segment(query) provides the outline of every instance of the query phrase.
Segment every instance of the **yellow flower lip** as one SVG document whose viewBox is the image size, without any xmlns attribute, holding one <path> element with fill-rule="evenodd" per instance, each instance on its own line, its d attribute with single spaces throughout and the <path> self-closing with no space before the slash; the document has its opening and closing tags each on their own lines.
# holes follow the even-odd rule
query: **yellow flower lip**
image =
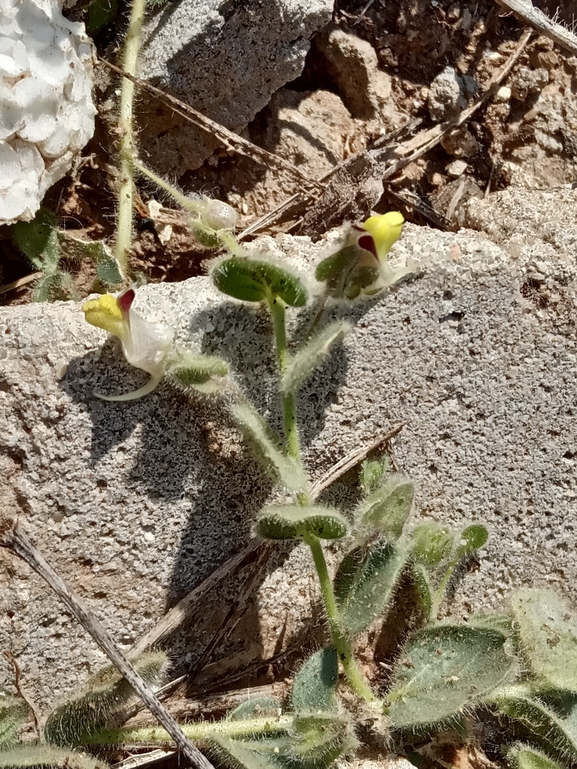
<svg viewBox="0 0 577 769">
<path fill-rule="evenodd" d="M 382 215 L 376 215 L 370 217 L 362 223 L 361 228 L 370 234 L 373 240 L 376 253 L 379 259 L 384 260 L 393 244 L 398 240 L 401 234 L 403 225 L 405 221 L 403 215 L 399 212 L 393 211 Z"/>
<path fill-rule="evenodd" d="M 87 322 L 96 327 L 100 328 L 121 339 L 124 340 L 129 330 L 128 321 L 120 306 L 118 299 L 110 294 L 104 294 L 97 298 L 85 302 L 82 307 Z"/>
</svg>

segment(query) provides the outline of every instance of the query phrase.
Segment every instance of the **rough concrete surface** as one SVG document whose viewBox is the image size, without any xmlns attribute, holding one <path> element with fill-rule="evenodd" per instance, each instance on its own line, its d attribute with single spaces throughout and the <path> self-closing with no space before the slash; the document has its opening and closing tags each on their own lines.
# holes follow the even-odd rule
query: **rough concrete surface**
<svg viewBox="0 0 577 769">
<path fill-rule="evenodd" d="M 348 452 L 402 421 L 406 425 L 394 444 L 395 461 L 419 484 L 413 523 L 422 515 L 461 526 L 474 520 L 486 521 L 492 533 L 478 571 L 466 577 L 454 613 L 463 618 L 473 609 L 497 608 L 515 587 L 535 581 L 571 593 L 577 579 L 575 552 L 577 427 L 575 250 L 559 244 L 544 250 L 537 280 L 530 246 L 516 258 L 471 230 L 453 234 L 409 226 L 395 249 L 395 259 L 412 261 L 419 274 L 394 290 L 348 311 L 337 307 L 331 312 L 351 314 L 356 327 L 344 344 L 303 389 L 299 403 L 307 465 L 315 479 Z M 204 402 L 190 402 L 164 385 L 143 400 L 115 404 L 95 400 L 93 392 L 124 392 L 142 382 L 139 372 L 129 368 L 105 333 L 86 325 L 78 304 L 60 303 L 0 309 L 0 455 L 3 483 L 17 493 L 30 534 L 126 650 L 159 620 L 166 609 L 248 540 L 252 517 L 272 491 L 231 427 L 222 425 L 223 411 Z M 52 702 L 103 661 L 103 657 L 40 580 L 10 554 L 0 553 L 0 648 L 11 650 L 22 668 L 22 687 L 42 706 Z M 220 297 L 204 277 L 177 284 L 152 285 L 139 290 L 137 301 L 144 315 L 173 323 L 180 343 L 227 357 L 240 383 L 278 426 L 279 412 L 267 318 L 257 310 Z M 229 648 L 244 665 L 272 652 L 280 638 L 293 638 L 305 627 L 316 591 L 308 554 L 300 547 L 279 549 L 250 602 L 252 619 Z M 219 590 L 200 610 L 184 647 L 168 650 L 193 661 L 226 612 L 228 596 L 240 589 L 234 585 Z M 324 246 L 281 235 L 275 248 L 314 261 Z M 344 486 L 331 497 L 337 503 L 348 492 Z"/>
<path fill-rule="evenodd" d="M 228 0 L 184 0 L 176 4 L 169 4 L 146 26 L 140 68 L 140 75 L 233 131 L 241 132 L 278 89 L 301 74 L 312 35 L 331 21 L 334 0 L 254 0 L 233 3 Z M 202 134 L 187 122 L 174 116 L 169 107 L 147 100 L 140 110 L 140 139 L 152 165 L 159 171 L 184 173 L 201 165 L 218 145 L 212 136 Z"/>
</svg>

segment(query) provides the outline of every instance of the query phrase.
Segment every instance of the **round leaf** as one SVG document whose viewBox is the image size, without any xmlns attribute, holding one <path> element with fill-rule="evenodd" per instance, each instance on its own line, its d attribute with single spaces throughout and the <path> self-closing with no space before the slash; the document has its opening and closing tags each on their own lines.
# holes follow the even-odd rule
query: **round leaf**
<svg viewBox="0 0 577 769">
<path fill-rule="evenodd" d="M 482 525 L 476 524 L 468 527 L 462 532 L 458 548 L 460 553 L 467 554 L 479 549 L 485 545 L 488 539 L 488 530 Z"/>
<path fill-rule="evenodd" d="M 296 307 L 304 306 L 308 298 L 308 294 L 301 280 L 293 273 L 266 260 L 241 257 L 231 257 L 219 263 L 213 272 L 213 282 L 219 290 L 228 295 L 244 301 L 259 302 L 279 297 L 288 305 Z"/>
<path fill-rule="evenodd" d="M 389 716 L 393 725 L 400 729 L 418 730 L 433 724 L 453 718 L 480 701 L 493 690 L 507 681 L 514 670 L 515 661 L 508 648 L 506 636 L 493 630 L 454 625 L 441 625 L 427 628 L 414 635 L 405 648 L 401 657 L 396 663 L 393 678 L 393 684 L 388 696 L 390 701 Z"/>
<path fill-rule="evenodd" d="M 414 531 L 412 535 L 413 547 L 413 555 L 417 563 L 419 563 L 427 567 L 435 567 L 443 560 L 449 556 L 453 548 L 454 538 L 452 534 L 445 528 L 434 522 L 427 522 L 418 526 Z"/>
</svg>

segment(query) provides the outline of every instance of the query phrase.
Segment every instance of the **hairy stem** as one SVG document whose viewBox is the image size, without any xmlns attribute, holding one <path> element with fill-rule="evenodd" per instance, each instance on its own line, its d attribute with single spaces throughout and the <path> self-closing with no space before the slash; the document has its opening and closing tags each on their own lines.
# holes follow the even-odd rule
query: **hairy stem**
<svg viewBox="0 0 577 769">
<path fill-rule="evenodd" d="M 432 602 L 430 616 L 432 620 L 436 620 L 448 585 L 456 567 L 462 556 L 461 552 L 452 559 L 447 568 L 440 583 L 438 588 L 435 592 Z"/>
<path fill-rule="evenodd" d="M 331 633 L 332 641 L 350 686 L 356 694 L 367 702 L 372 702 L 375 698 L 369 686 L 354 657 L 350 640 L 342 633 L 338 609 L 321 542 L 317 537 L 310 535 L 304 540 L 310 547 L 319 580 L 322 595 Z"/>
<path fill-rule="evenodd" d="M 132 237 L 134 186 L 133 176 L 135 152 L 135 146 L 133 122 L 134 82 L 123 77 L 121 91 L 119 128 L 120 136 L 120 168 L 116 242 L 115 254 L 117 263 L 122 275 L 126 278 L 128 274 L 128 252 L 132 243 Z M 145 10 L 145 0 L 133 0 L 128 31 L 126 35 L 123 70 L 135 77 L 141 39 L 142 26 Z"/>
<path fill-rule="evenodd" d="M 269 300 L 269 306 L 272 318 L 276 345 L 278 363 L 281 379 L 288 367 L 290 358 L 287 341 L 285 304 L 278 296 Z M 283 415 L 287 452 L 297 463 L 302 464 L 298 427 L 294 395 L 283 391 L 282 395 Z M 303 491 L 298 494 L 299 503 L 304 506 L 311 501 L 308 492 Z"/>
<path fill-rule="evenodd" d="M 147 177 L 159 187 L 171 195 L 176 202 L 183 208 L 189 211 L 197 217 L 201 215 L 205 202 L 199 199 L 189 198 L 159 176 L 143 164 L 135 157 L 133 163 L 135 169 Z M 216 235 L 223 247 L 231 254 L 237 254 L 240 249 L 238 242 L 231 230 L 223 229 L 216 232 Z"/>
<path fill-rule="evenodd" d="M 215 736 L 223 736 L 239 738 L 265 734 L 269 735 L 285 732 L 291 728 L 293 723 L 293 716 L 285 715 L 225 721 L 189 723 L 181 725 L 181 729 L 188 739 L 196 741 L 208 739 Z M 122 728 L 101 731 L 86 737 L 82 744 L 101 745 L 140 745 L 148 743 L 165 743 L 171 741 L 171 737 L 166 730 L 156 727 L 145 727 L 136 729 Z"/>
<path fill-rule="evenodd" d="M 177 189 L 163 179 L 142 163 L 135 157 L 133 161 L 134 168 L 148 178 L 155 184 L 172 196 L 175 201 L 182 207 L 198 214 L 202 204 L 199 200 L 195 200 L 186 196 Z"/>
</svg>

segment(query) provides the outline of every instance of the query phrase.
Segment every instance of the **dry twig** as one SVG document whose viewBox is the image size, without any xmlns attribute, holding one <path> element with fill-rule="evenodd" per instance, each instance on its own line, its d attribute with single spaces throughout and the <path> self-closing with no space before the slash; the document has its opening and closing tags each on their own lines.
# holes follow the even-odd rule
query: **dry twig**
<svg viewBox="0 0 577 769">
<path fill-rule="evenodd" d="M 518 18 L 525 23 L 531 25 L 535 30 L 548 37 L 573 55 L 577 55 L 577 36 L 567 28 L 551 19 L 547 16 L 539 9 L 533 6 L 530 0 L 496 0 L 499 5 L 511 12 Z"/>
<path fill-rule="evenodd" d="M 4 513 L 0 518 L 0 546 L 10 550 L 21 558 L 50 585 L 70 611 L 101 648 L 170 735 L 177 747 L 199 769 L 213 769 L 212 765 L 194 744 L 185 736 L 180 727 L 116 645 L 109 634 L 84 603 L 80 597 L 73 593 L 40 552 L 28 538 L 16 518 Z"/>
<path fill-rule="evenodd" d="M 320 234 L 334 224 L 335 210 L 342 221 L 347 205 L 351 205 L 361 189 L 366 188 L 370 195 L 377 195 L 375 183 L 382 185 L 383 181 L 394 182 L 393 178 L 404 168 L 424 155 L 440 143 L 444 137 L 468 121 L 476 111 L 490 99 L 514 67 L 532 35 L 532 30 L 527 30 L 523 34 L 514 51 L 505 64 L 491 80 L 487 88 L 472 104 L 453 119 L 420 132 L 411 138 L 400 143 L 366 151 L 348 159 L 334 168 L 319 181 L 331 180 L 321 198 L 311 203 L 309 210 L 298 226 L 301 234 Z M 304 193 L 298 193 L 258 220 L 243 231 L 238 238 L 242 239 L 279 220 L 288 210 L 308 200 Z"/>
<path fill-rule="evenodd" d="M 291 163 L 250 142 L 199 112 L 187 104 L 140 79 L 130 75 L 104 59 L 98 59 L 106 66 L 116 73 L 128 79 L 140 88 L 153 94 L 170 105 L 173 111 L 220 141 L 225 148 L 244 156 L 287 175 L 307 191 L 309 195 L 313 196 L 323 189 L 322 185 L 315 181 L 308 178 Z"/>
</svg>

